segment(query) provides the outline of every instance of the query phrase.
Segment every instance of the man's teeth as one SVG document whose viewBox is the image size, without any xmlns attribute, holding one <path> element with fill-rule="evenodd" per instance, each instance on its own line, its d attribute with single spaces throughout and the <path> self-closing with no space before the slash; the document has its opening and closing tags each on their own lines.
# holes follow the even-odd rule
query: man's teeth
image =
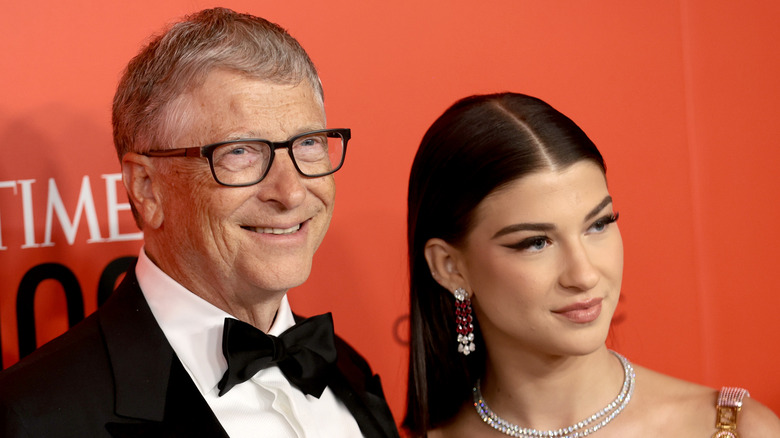
<svg viewBox="0 0 780 438">
<path fill-rule="evenodd" d="M 294 233 L 300 229 L 300 224 L 296 225 L 286 229 L 274 228 L 264 228 L 258 227 L 252 229 L 256 232 L 268 234 L 275 234 L 277 235 Z"/>
</svg>

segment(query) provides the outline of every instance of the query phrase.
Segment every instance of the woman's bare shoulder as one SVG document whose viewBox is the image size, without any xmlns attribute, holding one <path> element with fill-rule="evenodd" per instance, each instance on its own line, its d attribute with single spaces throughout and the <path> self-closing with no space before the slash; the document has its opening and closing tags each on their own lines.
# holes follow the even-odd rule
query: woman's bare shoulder
<svg viewBox="0 0 780 438">
<path fill-rule="evenodd" d="M 637 391 L 641 391 L 641 396 L 644 401 L 660 406 L 670 406 L 676 409 L 681 405 L 694 406 L 700 409 L 707 407 L 710 411 L 714 408 L 717 397 L 717 391 L 713 388 L 676 378 L 639 366 L 635 366 L 637 377 Z"/>
<path fill-rule="evenodd" d="M 715 423 L 717 391 L 708 387 L 679 379 L 639 366 L 635 365 L 636 377 L 636 386 L 634 397 L 630 403 L 626 413 L 630 423 L 646 432 L 648 437 L 660 432 L 667 433 L 673 430 L 673 436 L 705 436 L 707 432 L 713 433 Z"/>
<path fill-rule="evenodd" d="M 780 420 L 777 415 L 768 408 L 755 399 L 749 397 L 744 400 L 742 408 L 738 418 L 738 430 L 741 438 L 780 437 Z"/>
<path fill-rule="evenodd" d="M 667 419 L 666 427 L 670 426 L 669 421 L 678 422 L 676 429 L 691 431 L 707 430 L 714 433 L 717 413 L 716 409 L 718 390 L 694 383 L 675 378 L 641 367 L 637 367 L 637 381 L 641 383 L 641 396 L 637 398 L 637 403 L 645 413 L 656 412 Z M 744 402 L 738 421 L 738 428 L 741 438 L 753 438 L 780 437 L 780 420 L 771 410 L 757 401 L 748 397 Z M 638 383 L 636 392 L 640 393 L 640 384 Z"/>
</svg>

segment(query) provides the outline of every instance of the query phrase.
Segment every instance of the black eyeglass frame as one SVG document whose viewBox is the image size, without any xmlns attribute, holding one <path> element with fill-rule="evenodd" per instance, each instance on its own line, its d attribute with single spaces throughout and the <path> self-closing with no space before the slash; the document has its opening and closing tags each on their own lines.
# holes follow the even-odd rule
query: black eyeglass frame
<svg viewBox="0 0 780 438">
<path fill-rule="evenodd" d="M 348 142 L 351 138 L 351 130 L 347 128 L 339 128 L 337 129 L 327 129 L 311 131 L 299 134 L 283 142 L 273 142 L 268 140 L 256 138 L 246 138 L 219 142 L 203 146 L 160 150 L 152 150 L 142 154 L 151 157 L 174 157 L 207 158 L 213 178 L 220 185 L 231 187 L 243 187 L 255 185 L 264 179 L 272 166 L 276 149 L 286 149 L 298 173 L 303 176 L 311 178 L 326 176 L 334 173 L 342 167 L 346 156 Z M 260 143 L 266 144 L 272 149 L 267 166 L 259 179 L 251 183 L 239 184 L 228 184 L 220 181 L 215 172 L 213 161 L 213 154 L 215 149 L 222 145 L 247 142 Z M 303 172 L 297 163 L 291 148 L 297 139 L 316 134 L 324 134 L 328 137 L 333 138 L 341 137 L 342 141 L 342 154 L 340 162 L 329 171 L 316 174 L 307 174 Z"/>
</svg>

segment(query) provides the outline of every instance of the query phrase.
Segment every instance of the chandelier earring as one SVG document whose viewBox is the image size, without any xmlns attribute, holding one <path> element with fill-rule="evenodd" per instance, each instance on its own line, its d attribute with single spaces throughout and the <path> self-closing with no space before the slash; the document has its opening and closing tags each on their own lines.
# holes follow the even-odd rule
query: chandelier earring
<svg viewBox="0 0 780 438">
<path fill-rule="evenodd" d="M 473 328 L 474 330 L 471 302 L 469 293 L 464 288 L 457 288 L 454 292 L 455 302 L 456 326 L 458 347 L 458 351 L 464 355 L 467 356 L 475 350 L 474 337 Z"/>
</svg>

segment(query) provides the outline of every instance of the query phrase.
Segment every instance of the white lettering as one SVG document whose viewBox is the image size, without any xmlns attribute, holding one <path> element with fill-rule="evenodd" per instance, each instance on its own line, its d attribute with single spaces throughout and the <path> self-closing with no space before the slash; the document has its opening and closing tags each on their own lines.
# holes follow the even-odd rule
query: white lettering
<svg viewBox="0 0 780 438">
<path fill-rule="evenodd" d="M 54 177 L 49 179 L 43 242 L 36 242 L 37 229 L 34 212 L 33 185 L 37 179 L 25 179 L 13 181 L 0 181 L 0 189 L 11 189 L 14 197 L 21 193 L 22 224 L 12 221 L 14 230 L 22 226 L 24 239 L 21 249 L 48 247 L 56 245 L 52 235 L 55 215 L 62 228 L 68 244 L 74 245 L 83 214 L 87 224 L 89 235 L 88 243 L 128 241 L 143 239 L 143 232 L 122 233 L 120 229 L 120 212 L 131 211 L 130 202 L 121 202 L 119 189 L 122 179 L 121 173 L 100 175 L 105 180 L 107 209 L 108 235 L 106 239 L 102 236 L 89 176 L 83 176 L 75 211 L 71 219 L 65 206 Z M 0 251 L 8 250 L 8 242 L 3 240 L 3 225 L 0 221 Z M 4 202 L 2 206 L 6 214 L 9 203 Z M 16 230 L 12 237 L 18 236 Z"/>
<path fill-rule="evenodd" d="M 40 247 L 40 244 L 35 243 L 35 232 L 32 199 L 31 185 L 36 181 L 34 178 L 30 180 L 18 180 L 17 182 L 22 188 L 23 212 L 23 216 L 25 243 L 20 247 L 23 249 Z"/>
<path fill-rule="evenodd" d="M 81 188 L 74 218 L 71 223 L 55 182 L 53 178 L 49 178 L 49 190 L 47 202 L 47 206 L 45 230 L 45 235 L 43 246 L 52 246 L 55 244 L 51 240 L 53 216 L 52 213 L 55 212 L 70 245 L 74 243 L 82 212 L 86 215 L 90 237 L 87 243 L 104 242 L 101 236 L 94 204 L 94 201 L 88 176 L 85 175 L 82 180 Z"/>
</svg>

